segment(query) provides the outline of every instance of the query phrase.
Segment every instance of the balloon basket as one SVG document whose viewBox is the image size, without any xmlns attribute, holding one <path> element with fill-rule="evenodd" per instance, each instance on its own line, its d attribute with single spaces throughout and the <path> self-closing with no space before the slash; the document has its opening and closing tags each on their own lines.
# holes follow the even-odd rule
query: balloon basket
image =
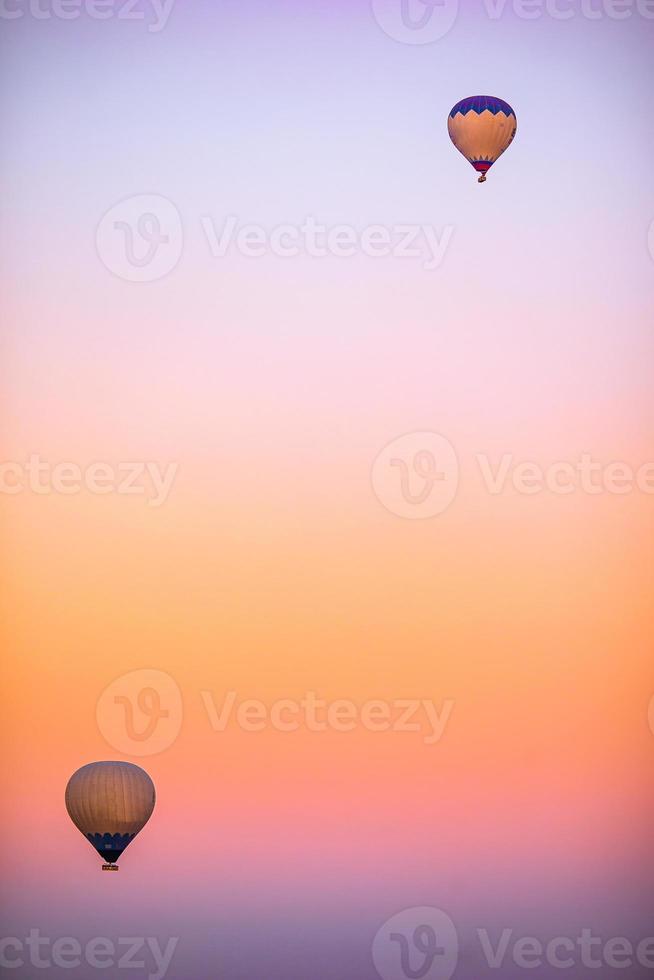
<svg viewBox="0 0 654 980">
<path fill-rule="evenodd" d="M 114 864 L 103 864 L 102 869 L 104 871 L 116 872 L 120 870 L 119 869 L 118 865 Z"/>
</svg>

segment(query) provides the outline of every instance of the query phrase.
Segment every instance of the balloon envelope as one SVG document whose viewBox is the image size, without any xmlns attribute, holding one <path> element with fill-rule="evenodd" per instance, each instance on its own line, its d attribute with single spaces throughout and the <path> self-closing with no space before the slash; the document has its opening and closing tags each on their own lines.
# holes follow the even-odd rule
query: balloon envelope
<svg viewBox="0 0 654 980">
<path fill-rule="evenodd" d="M 517 120 L 515 112 L 509 104 L 499 98 L 487 96 L 474 96 L 462 100 L 453 107 L 448 118 L 448 132 L 455 146 L 468 160 L 480 175 L 479 182 L 484 182 L 489 169 L 513 141 L 517 130 Z"/>
<path fill-rule="evenodd" d="M 130 843 L 143 828 L 152 814 L 155 804 L 155 787 L 149 775 L 138 766 L 124 762 L 97 762 L 82 767 L 69 780 L 65 795 L 66 808 L 72 821 L 107 863 L 108 867 L 112 868 Z"/>
</svg>

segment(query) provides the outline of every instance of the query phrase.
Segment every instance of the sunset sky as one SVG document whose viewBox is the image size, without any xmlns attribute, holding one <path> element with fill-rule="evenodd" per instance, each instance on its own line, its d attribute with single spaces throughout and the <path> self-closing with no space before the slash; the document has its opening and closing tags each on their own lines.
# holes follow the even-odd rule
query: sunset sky
<svg viewBox="0 0 654 980">
<path fill-rule="evenodd" d="M 397 912 L 427 906 L 445 911 L 457 927 L 461 953 L 455 980 L 487 975 L 476 933 L 576 937 L 583 928 L 637 942 L 652 933 L 654 761 L 652 559 L 654 435 L 654 201 L 651 105 L 654 21 L 643 2 L 618 20 L 610 3 L 568 4 L 574 16 L 524 18 L 519 4 L 445 3 L 441 35 L 425 44 L 397 29 L 399 0 L 179 0 L 164 25 L 144 0 L 142 21 L 123 19 L 116 0 L 107 19 L 36 17 L 25 2 L 20 17 L 2 20 L 2 392 L 2 459 L 15 479 L 30 458 L 79 468 L 152 464 L 140 493 L 20 489 L 0 494 L 3 539 L 4 757 L 3 847 L 4 937 L 146 937 L 179 938 L 167 980 L 374 980 L 373 937 Z M 150 822 L 111 876 L 69 820 L 62 798 L 72 772 L 104 758 L 135 762 L 151 773 L 159 799 Z M 448 717 L 440 738 L 429 743 L 426 714 L 418 731 L 328 730 L 248 731 L 233 718 L 219 731 L 214 719 L 228 695 L 266 707 L 314 695 L 330 703 L 426 701 Z M 447 113 L 459 99 L 482 91 L 508 100 L 519 118 L 517 138 L 482 185 L 447 137 Z M 447 509 L 415 520 L 394 512 L 401 459 L 411 433 L 432 434 L 452 449 L 456 480 Z M 215 245 L 230 217 L 237 229 L 345 225 L 358 237 L 354 255 L 252 255 Z M 605 471 L 616 462 L 643 477 L 624 492 L 522 492 L 513 475 L 521 463 L 577 465 L 586 454 Z M 143 265 L 126 263 L 120 228 L 143 198 L 154 199 L 172 266 L 151 282 Z M 136 704 L 141 685 L 126 675 L 145 670 L 169 717 L 151 742 L 131 740 L 113 688 Z M 417 256 L 364 254 L 359 242 L 372 227 L 416 226 Z M 173 484 L 156 503 L 148 475 L 169 468 Z M 508 479 L 495 493 L 483 476 L 505 459 Z M 88 977 L 98 972 L 51 967 L 44 976 Z M 443 248 L 430 269 L 429 239 Z M 508 961 L 502 980 L 525 975 Z M 33 978 L 29 963 L 13 974 Z"/>
</svg>

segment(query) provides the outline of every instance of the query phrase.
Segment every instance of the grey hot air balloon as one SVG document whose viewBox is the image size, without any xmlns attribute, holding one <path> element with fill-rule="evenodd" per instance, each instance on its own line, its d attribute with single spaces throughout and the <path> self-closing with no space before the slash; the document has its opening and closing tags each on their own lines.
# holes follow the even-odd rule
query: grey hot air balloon
<svg viewBox="0 0 654 980">
<path fill-rule="evenodd" d="M 117 862 L 124 851 L 149 820 L 155 805 L 155 787 L 149 775 L 136 765 L 124 762 L 97 762 L 82 767 L 69 780 L 65 795 L 66 808 L 73 823 L 90 842 L 104 860 L 103 870 L 118 871 Z"/>
</svg>

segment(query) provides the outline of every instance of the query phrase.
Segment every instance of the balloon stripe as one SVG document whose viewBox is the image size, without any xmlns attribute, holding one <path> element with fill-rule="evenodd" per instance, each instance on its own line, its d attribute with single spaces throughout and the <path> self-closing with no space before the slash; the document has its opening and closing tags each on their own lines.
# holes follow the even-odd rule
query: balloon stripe
<svg viewBox="0 0 654 980">
<path fill-rule="evenodd" d="M 506 116 L 511 115 L 515 116 L 515 112 L 509 104 L 499 98 L 487 96 L 473 96 L 460 101 L 451 109 L 450 116 L 453 117 L 458 113 L 464 115 L 471 111 L 479 114 L 485 111 L 489 111 L 494 114 L 502 111 Z"/>
</svg>

